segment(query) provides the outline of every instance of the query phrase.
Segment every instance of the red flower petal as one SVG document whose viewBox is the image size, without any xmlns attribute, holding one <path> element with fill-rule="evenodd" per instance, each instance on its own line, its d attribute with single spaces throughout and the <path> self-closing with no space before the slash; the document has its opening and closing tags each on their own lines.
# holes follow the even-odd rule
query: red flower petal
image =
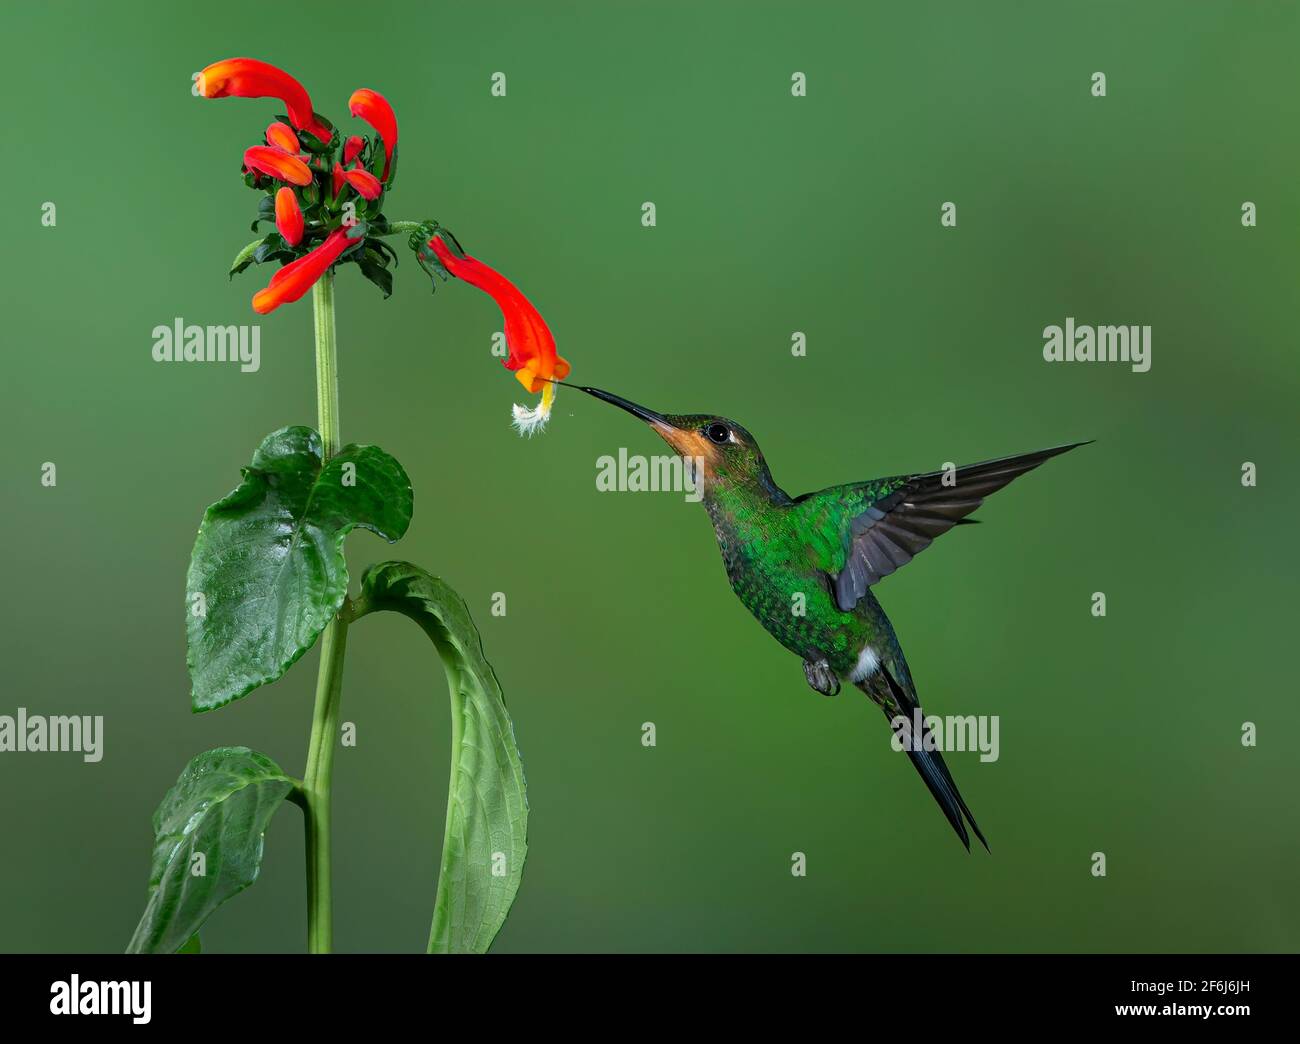
<svg viewBox="0 0 1300 1044">
<path fill-rule="evenodd" d="M 310 98 L 304 87 L 294 78 L 282 70 L 268 63 L 248 58 L 234 58 L 213 63 L 201 71 L 198 78 L 200 94 L 206 98 L 238 97 L 247 98 L 275 97 L 284 102 L 290 119 L 295 128 L 309 132 L 323 142 L 330 142 L 333 132 L 316 118 Z"/>
<path fill-rule="evenodd" d="M 363 149 L 366 141 L 360 136 L 353 135 L 346 140 L 343 153 L 343 161 L 344 165 L 351 164 L 357 157 Z"/>
<path fill-rule="evenodd" d="M 341 253 L 356 241 L 348 239 L 348 228 L 340 228 L 331 233 L 322 244 L 303 257 L 279 269 L 272 277 L 268 286 L 255 294 L 252 300 L 252 307 L 258 314 L 267 314 L 282 304 L 299 300 L 319 279 L 338 258 Z"/>
<path fill-rule="evenodd" d="M 516 376 L 530 393 L 535 393 L 546 388 L 545 378 L 563 379 L 570 371 L 569 363 L 557 355 L 554 339 L 542 316 L 517 287 L 489 266 L 471 257 L 458 257 L 436 234 L 429 242 L 430 247 L 451 274 L 489 294 L 501 310 L 505 323 L 505 333 L 509 355 L 503 364 L 510 370 L 518 371 Z"/>
<path fill-rule="evenodd" d="M 398 139 L 398 131 L 396 118 L 392 108 L 383 96 L 372 90 L 363 88 L 354 92 L 349 101 L 349 108 L 352 115 L 366 121 L 377 131 L 385 146 L 385 162 L 381 180 L 387 181 Z"/>
</svg>

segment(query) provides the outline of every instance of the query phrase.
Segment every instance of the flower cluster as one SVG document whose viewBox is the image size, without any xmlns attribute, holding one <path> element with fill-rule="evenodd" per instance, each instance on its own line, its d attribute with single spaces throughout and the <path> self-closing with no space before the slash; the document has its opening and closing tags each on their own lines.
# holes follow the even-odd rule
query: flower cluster
<svg viewBox="0 0 1300 1044">
<path fill-rule="evenodd" d="M 281 264 L 266 287 L 253 295 L 252 308 L 261 315 L 300 299 L 333 265 L 355 262 L 363 275 L 390 296 L 396 255 L 382 237 L 409 231 L 409 243 L 424 271 L 441 279 L 458 278 L 490 294 L 502 311 L 509 357 L 504 361 L 530 393 L 542 393 L 538 407 L 514 406 L 514 420 L 521 433 L 531 434 L 548 420 L 555 394 L 554 380 L 563 380 L 570 368 L 558 355 L 548 326 L 522 292 L 492 268 L 463 252 L 453 235 L 436 222 L 390 222 L 382 212 L 385 195 L 393 184 L 397 167 L 398 129 L 394 110 L 381 94 L 365 87 L 352 93 L 348 111 L 371 127 L 373 136 L 351 135 L 343 138 L 331 122 L 315 111 L 306 89 L 290 74 L 258 59 L 234 58 L 211 64 L 197 75 L 197 93 L 206 98 L 278 98 L 287 112 L 264 130 L 263 142 L 245 149 L 242 172 L 246 184 L 263 193 L 252 228 L 256 232 L 262 222 L 274 223 L 275 231 L 246 247 L 236 258 L 230 275 L 270 260 Z"/>
<path fill-rule="evenodd" d="M 246 184 L 265 193 L 252 227 L 269 220 L 277 229 L 238 257 L 231 275 L 257 262 L 276 261 L 284 264 L 267 287 L 253 296 L 253 309 L 263 315 L 284 304 L 298 300 L 331 266 L 343 260 L 356 262 L 364 275 L 390 295 L 392 250 L 378 237 L 388 231 L 382 212 L 383 196 L 394 180 L 397 152 L 397 123 L 392 108 L 381 94 L 366 88 L 353 93 L 349 110 L 374 128 L 373 138 L 352 135 L 344 141 L 331 123 L 315 111 L 305 87 L 283 70 L 255 59 L 237 58 L 214 63 L 197 75 L 198 93 L 204 97 L 279 98 L 288 113 L 266 128 L 263 143 L 248 147 L 243 154 L 243 174 Z"/>
</svg>

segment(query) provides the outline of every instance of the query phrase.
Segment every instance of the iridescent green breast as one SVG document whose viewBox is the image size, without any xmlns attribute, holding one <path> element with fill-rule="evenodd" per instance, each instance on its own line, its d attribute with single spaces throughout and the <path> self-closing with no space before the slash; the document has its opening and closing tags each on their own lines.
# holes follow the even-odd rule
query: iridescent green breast
<svg viewBox="0 0 1300 1044">
<path fill-rule="evenodd" d="M 794 524 L 794 516 L 788 506 L 737 495 L 735 491 L 722 490 L 705 499 L 729 579 L 740 601 L 781 644 L 803 658 L 813 660 L 825 657 L 836 671 L 846 673 L 852 669 L 867 633 L 864 621 L 856 614 L 840 612 L 834 603 L 825 575 L 815 563 L 812 550 Z"/>
</svg>

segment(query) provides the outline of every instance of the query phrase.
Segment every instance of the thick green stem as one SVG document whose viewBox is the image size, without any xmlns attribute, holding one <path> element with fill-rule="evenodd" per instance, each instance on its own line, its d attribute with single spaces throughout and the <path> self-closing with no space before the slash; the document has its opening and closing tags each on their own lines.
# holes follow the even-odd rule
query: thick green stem
<svg viewBox="0 0 1300 1044">
<path fill-rule="evenodd" d="M 306 827 L 308 914 L 308 950 L 312 953 L 332 952 L 332 906 L 330 833 L 331 813 L 331 782 L 334 751 L 338 741 L 342 681 L 348 623 L 352 608 L 346 597 L 342 608 L 323 632 L 310 743 L 302 788 Z M 333 285 L 334 274 L 331 269 L 313 286 L 316 357 L 318 424 L 326 460 L 339 450 L 337 361 Z"/>
<path fill-rule="evenodd" d="M 316 357 L 317 406 L 319 431 L 324 444 L 324 456 L 327 460 L 339 451 L 339 407 L 334 300 L 334 273 L 331 268 L 313 286 L 313 309 Z"/>
<path fill-rule="evenodd" d="M 330 953 L 332 945 L 331 832 L 331 787 L 333 759 L 339 730 L 341 691 L 347 632 L 345 609 L 327 627 L 322 637 L 321 656 L 307 765 L 303 786 L 308 805 L 306 819 L 308 914 L 308 948 L 310 953 Z"/>
</svg>

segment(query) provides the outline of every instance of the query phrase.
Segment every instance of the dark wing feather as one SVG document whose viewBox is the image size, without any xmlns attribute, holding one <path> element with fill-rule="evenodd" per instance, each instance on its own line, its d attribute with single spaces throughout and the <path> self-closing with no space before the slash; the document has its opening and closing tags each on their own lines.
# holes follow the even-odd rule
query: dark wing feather
<svg viewBox="0 0 1300 1044">
<path fill-rule="evenodd" d="M 816 525 L 838 526 L 845 562 L 838 572 L 830 572 L 839 609 L 850 612 L 871 585 L 900 568 L 982 504 L 984 498 L 1048 459 L 1085 443 L 1077 443 L 962 467 L 952 473 L 941 471 L 839 487 L 798 498 L 795 504 L 804 505 Z M 944 484 L 945 474 L 952 474 L 951 484 Z"/>
</svg>

